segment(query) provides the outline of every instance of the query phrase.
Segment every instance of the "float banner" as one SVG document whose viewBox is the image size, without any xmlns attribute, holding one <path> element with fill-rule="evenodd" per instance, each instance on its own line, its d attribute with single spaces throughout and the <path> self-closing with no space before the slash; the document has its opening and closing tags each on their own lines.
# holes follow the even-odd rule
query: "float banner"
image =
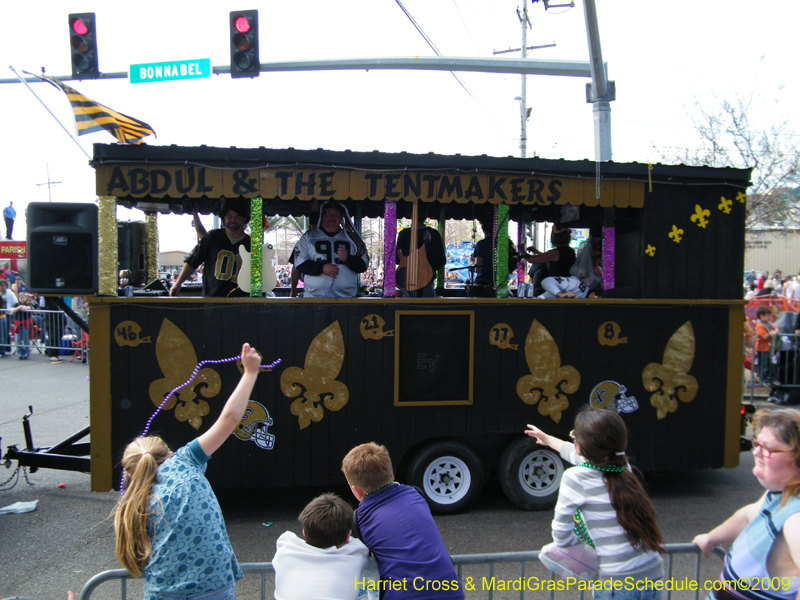
<svg viewBox="0 0 800 600">
<path fill-rule="evenodd" d="M 548 204 L 642 208 L 644 201 L 644 183 L 630 180 L 605 180 L 600 182 L 600 195 L 597 199 L 596 179 L 498 174 L 454 174 L 430 172 L 388 172 L 352 171 L 345 169 L 300 169 L 273 167 L 254 169 L 218 169 L 204 166 L 184 165 L 98 165 L 96 169 L 97 195 L 124 198 L 164 198 L 237 197 L 291 200 L 335 199 L 342 201 L 349 199 L 378 201 L 419 200 L 426 202 L 455 203 L 544 205 Z"/>
</svg>

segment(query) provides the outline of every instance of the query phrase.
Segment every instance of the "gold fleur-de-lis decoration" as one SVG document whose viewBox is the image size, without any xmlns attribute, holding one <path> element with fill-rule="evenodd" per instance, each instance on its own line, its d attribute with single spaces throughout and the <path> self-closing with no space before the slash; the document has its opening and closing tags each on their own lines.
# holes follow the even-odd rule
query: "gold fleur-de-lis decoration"
<svg viewBox="0 0 800 600">
<path fill-rule="evenodd" d="M 706 209 L 702 209 L 701 205 L 695 205 L 695 213 L 691 217 L 691 221 L 696 223 L 698 227 L 705 229 L 709 222 L 707 217 L 710 217 L 710 210 Z"/>
<path fill-rule="evenodd" d="M 162 324 L 155 346 L 156 357 L 160 368 L 165 377 L 151 382 L 149 389 L 149 395 L 154 405 L 159 406 L 170 392 L 185 383 L 191 376 L 198 363 L 196 353 L 189 339 L 174 323 L 165 318 Z M 169 410 L 175 407 L 174 416 L 181 422 L 187 421 L 195 430 L 199 430 L 202 424 L 202 417 L 209 413 L 209 406 L 206 401 L 198 398 L 197 390 L 204 398 L 211 398 L 219 394 L 221 387 L 221 380 L 217 371 L 209 367 L 205 367 L 198 372 L 187 386 L 177 391 L 164 406 L 162 410 Z"/>
<path fill-rule="evenodd" d="M 747 197 L 745 193 L 740 191 L 737 195 L 736 198 L 737 201 L 743 204 L 746 203 L 746 197 Z"/>
<path fill-rule="evenodd" d="M 696 378 L 688 373 L 691 368 L 695 354 L 695 338 L 691 322 L 687 321 L 673 334 L 667 343 L 663 356 L 662 363 L 649 363 L 642 372 L 642 380 L 646 391 L 653 392 L 650 398 L 651 405 L 657 410 L 657 419 L 662 419 L 670 412 L 675 412 L 678 405 L 677 400 L 686 403 L 690 402 L 695 398 L 699 387 Z"/>
<path fill-rule="evenodd" d="M 317 422 L 321 421 L 324 415 L 324 407 L 332 411 L 338 411 L 348 403 L 349 391 L 345 384 L 336 380 L 344 361 L 344 342 L 339 322 L 335 321 L 312 340 L 307 352 L 303 368 L 289 367 L 281 375 L 281 390 L 287 398 L 295 398 L 290 407 L 291 414 L 297 416 L 300 429 L 308 427 L 312 421 Z"/>
<path fill-rule="evenodd" d="M 516 387 L 518 395 L 524 403 L 532 405 L 538 404 L 540 414 L 551 417 L 554 422 L 560 422 L 562 412 L 570 406 L 567 395 L 576 392 L 580 385 L 580 373 L 572 366 L 562 366 L 558 346 L 547 329 L 534 319 L 525 342 L 525 356 L 531 375 L 525 375 L 518 380 Z"/>
<path fill-rule="evenodd" d="M 679 228 L 675 225 L 673 225 L 672 231 L 668 234 L 671 239 L 676 243 L 680 243 L 681 240 L 684 233 L 683 229 Z"/>
<path fill-rule="evenodd" d="M 656 248 L 648 243 L 645 253 L 649 255 L 650 257 L 654 257 L 656 252 Z"/>
<path fill-rule="evenodd" d="M 720 204 L 718 205 L 718 209 L 722 211 L 726 214 L 730 214 L 732 210 L 732 205 L 733 201 L 729 200 L 722 196 Z"/>
</svg>

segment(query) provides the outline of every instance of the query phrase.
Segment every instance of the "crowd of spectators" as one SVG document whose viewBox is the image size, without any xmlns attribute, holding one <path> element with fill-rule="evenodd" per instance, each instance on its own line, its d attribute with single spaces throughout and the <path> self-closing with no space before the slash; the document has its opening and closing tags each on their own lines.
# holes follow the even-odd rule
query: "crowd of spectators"
<svg viewBox="0 0 800 600">
<path fill-rule="evenodd" d="M 15 355 L 21 360 L 29 359 L 32 347 L 36 345 L 55 363 L 63 362 L 62 355 L 77 352 L 83 364 L 87 363 L 87 352 L 88 336 L 83 335 L 79 326 L 72 318 L 64 313 L 52 297 L 45 298 L 29 292 L 26 284 L 20 273 L 11 269 L 9 263 L 5 262 L 0 269 L 0 358 Z M 65 297 L 61 299 L 81 319 L 87 322 L 89 306 L 83 297 Z"/>
<path fill-rule="evenodd" d="M 800 273 L 796 276 L 784 275 L 779 269 L 772 272 L 766 271 L 760 273 L 754 270 L 752 270 L 745 275 L 744 299 L 748 299 L 765 296 L 774 298 L 779 297 L 790 299 L 800 299 Z"/>
</svg>

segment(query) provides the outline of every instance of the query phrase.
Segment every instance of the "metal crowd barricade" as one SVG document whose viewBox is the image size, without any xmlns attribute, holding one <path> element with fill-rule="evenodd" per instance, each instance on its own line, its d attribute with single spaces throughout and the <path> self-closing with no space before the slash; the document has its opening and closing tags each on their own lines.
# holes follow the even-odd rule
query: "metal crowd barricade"
<svg viewBox="0 0 800 600">
<path fill-rule="evenodd" d="M 777 404 L 797 404 L 800 400 L 800 346 L 800 335 L 793 333 L 778 333 L 772 341 L 770 348 L 770 357 L 772 372 L 770 391 L 770 399 Z"/>
<path fill-rule="evenodd" d="M 464 588 L 467 599 L 485 598 L 491 600 L 498 598 L 544 598 L 543 591 L 558 582 L 567 583 L 557 579 L 538 561 L 539 551 L 456 555 L 451 557 L 457 570 L 458 578 Z M 693 544 L 666 544 L 667 553 L 664 557 L 665 569 L 665 583 L 672 582 L 673 589 L 665 589 L 663 597 L 671 600 L 674 592 L 676 598 L 692 598 L 699 600 L 707 596 L 711 589 L 705 589 L 705 582 L 716 582 L 722 567 L 721 563 L 701 564 L 701 555 L 698 547 Z M 260 577 L 258 599 L 263 600 L 274 597 L 274 569 L 271 562 L 239 564 L 246 576 L 237 586 L 237 598 L 244 599 L 257 597 L 249 593 L 240 593 L 240 589 L 252 574 Z M 121 600 L 126 600 L 128 585 L 131 577 L 125 569 L 116 569 L 97 574 L 86 583 L 78 596 L 78 600 L 89 600 L 99 586 L 110 581 L 119 580 Z M 591 591 L 581 591 L 576 595 L 577 585 L 572 585 L 569 589 L 558 591 L 550 589 L 548 599 L 588 599 L 592 597 Z M 724 558 L 726 552 L 720 546 L 713 551 L 717 557 Z M 376 568 L 372 557 L 365 568 L 365 572 Z M 474 590 L 465 585 L 469 579 L 473 582 Z M 692 591 L 690 582 L 697 582 L 696 589 Z M 515 588 L 514 582 L 520 582 L 519 589 Z M 535 586 L 541 586 L 545 589 L 531 589 Z"/>
<path fill-rule="evenodd" d="M 18 349 L 16 332 L 21 326 L 24 337 L 19 340 L 26 339 L 32 353 L 37 352 L 41 354 L 47 350 L 56 351 L 60 355 L 71 356 L 73 361 L 76 358 L 86 359 L 88 357 L 89 337 L 67 314 L 60 310 L 32 310 L 24 312 L 24 319 L 21 323 L 17 322 L 14 315 L 10 313 L 10 309 L 0 309 L 0 353 L 16 353 Z"/>
</svg>

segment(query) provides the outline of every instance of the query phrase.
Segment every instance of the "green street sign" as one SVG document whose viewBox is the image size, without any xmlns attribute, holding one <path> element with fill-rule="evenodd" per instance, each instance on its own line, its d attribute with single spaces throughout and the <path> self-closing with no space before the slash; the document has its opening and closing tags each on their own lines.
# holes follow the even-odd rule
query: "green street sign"
<svg viewBox="0 0 800 600">
<path fill-rule="evenodd" d="M 210 59 L 197 59 L 193 60 L 161 62 L 157 63 L 136 64 L 130 65 L 129 76 L 131 84 L 165 81 L 206 78 L 210 77 L 211 73 Z"/>
</svg>

